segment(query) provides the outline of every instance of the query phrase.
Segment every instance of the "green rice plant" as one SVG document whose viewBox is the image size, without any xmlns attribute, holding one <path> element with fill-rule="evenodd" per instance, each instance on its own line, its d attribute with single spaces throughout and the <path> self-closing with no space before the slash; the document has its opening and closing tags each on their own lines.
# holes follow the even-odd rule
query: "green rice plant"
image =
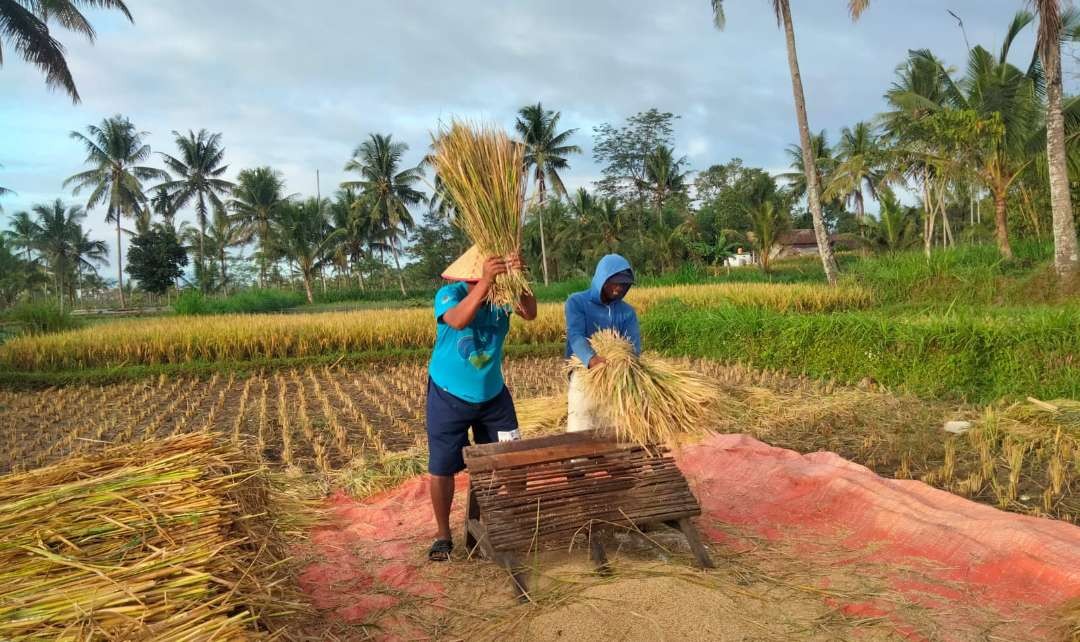
<svg viewBox="0 0 1080 642">
<path fill-rule="evenodd" d="M 507 257 L 520 252 L 525 205 L 526 175 L 524 168 L 524 147 L 510 138 L 504 131 L 492 125 L 471 123 L 455 119 L 433 136 L 433 164 L 444 188 L 454 204 L 457 214 L 455 221 L 485 257 Z M 512 270 L 497 277 L 487 299 L 497 306 L 511 306 L 517 303 L 523 294 L 530 292 L 527 276 L 519 270 Z"/>
</svg>

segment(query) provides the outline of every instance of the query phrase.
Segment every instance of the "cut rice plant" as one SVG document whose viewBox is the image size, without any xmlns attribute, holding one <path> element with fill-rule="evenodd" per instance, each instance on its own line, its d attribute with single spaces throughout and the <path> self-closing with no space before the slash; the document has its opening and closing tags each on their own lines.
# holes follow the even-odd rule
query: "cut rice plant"
<svg viewBox="0 0 1080 642">
<path fill-rule="evenodd" d="M 617 440 L 647 446 L 675 441 L 690 436 L 703 434 L 709 431 L 707 418 L 717 398 L 717 389 L 696 371 L 648 353 L 638 356 L 629 340 L 609 328 L 595 333 L 588 339 L 594 351 L 606 362 L 588 369 L 576 356 L 571 358 L 568 367 L 575 377 L 579 377 L 596 414 L 602 419 L 603 430 L 610 431 Z"/>
<path fill-rule="evenodd" d="M 1025 402 L 1013 404 L 1004 408 L 987 407 L 981 420 L 966 435 L 966 446 L 978 463 L 970 467 L 967 477 L 947 488 L 969 496 L 993 499 L 1000 508 L 1072 521 L 1080 519 L 1080 503 L 1076 499 L 1080 486 L 1080 402 L 1062 399 L 1050 401 L 1028 398 Z"/>
<path fill-rule="evenodd" d="M 1062 610 L 1062 619 L 1061 623 L 1062 627 L 1063 639 L 1073 642 L 1080 642 L 1080 598 L 1076 598 L 1066 603 Z"/>
<path fill-rule="evenodd" d="M 288 581 L 287 542 L 302 533 L 306 508 L 274 489 L 266 471 L 248 462 L 237 449 L 217 446 L 213 437 L 204 433 L 106 450 L 92 457 L 71 458 L 54 466 L 0 478 L 0 639 L 82 640 L 87 639 L 248 639 L 260 630 L 282 634 L 291 617 L 305 609 Z"/>
<path fill-rule="evenodd" d="M 456 119 L 433 135 L 433 162 L 436 172 L 455 206 L 457 214 L 454 221 L 466 234 L 484 257 L 507 257 L 520 251 L 525 202 L 526 176 L 524 169 L 524 148 L 498 127 L 488 124 L 478 124 Z M 497 277 L 487 297 L 490 303 L 500 306 L 511 306 L 517 303 L 522 295 L 530 291 L 528 280 L 523 272 L 515 270 Z"/>
<path fill-rule="evenodd" d="M 568 412 L 566 397 L 565 394 L 557 396 L 547 396 L 515 400 L 515 409 L 517 416 L 519 428 L 523 437 L 528 438 L 559 432 L 565 425 Z"/>
<path fill-rule="evenodd" d="M 336 485 L 343 488 L 355 498 L 363 499 L 393 487 L 408 479 L 427 472 L 427 449 L 413 448 L 409 450 L 372 457 L 360 456 L 353 460 L 342 470 L 335 473 L 333 477 Z"/>
</svg>

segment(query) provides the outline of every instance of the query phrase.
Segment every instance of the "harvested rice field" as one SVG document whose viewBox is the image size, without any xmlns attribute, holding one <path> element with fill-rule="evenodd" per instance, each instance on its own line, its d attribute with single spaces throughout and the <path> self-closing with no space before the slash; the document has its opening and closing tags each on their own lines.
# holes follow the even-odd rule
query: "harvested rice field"
<svg viewBox="0 0 1080 642">
<path fill-rule="evenodd" d="M 208 377 L 165 377 L 129 383 L 56 387 L 34 391 L 0 390 L 0 472 L 28 470 L 107 446 L 198 432 L 212 432 L 242 447 L 259 461 L 292 474 L 334 474 L 372 468 L 375 462 L 388 462 L 401 476 L 422 472 L 425 446 L 424 413 L 426 372 L 423 361 L 402 361 L 262 371 L 251 375 L 221 372 Z M 1075 403 L 1065 402 L 1056 413 L 1046 402 L 980 407 L 895 395 L 867 381 L 859 388 L 701 360 L 687 363 L 718 388 L 719 397 L 707 421 L 711 431 L 750 434 L 771 444 L 802 452 L 831 451 L 889 477 L 918 480 L 1010 511 L 1056 517 L 1080 524 L 1080 434 Z M 508 360 L 505 370 L 526 435 L 556 430 L 565 418 L 566 376 L 561 358 L 525 357 Z M 968 421 L 973 428 L 960 436 L 942 430 L 946 421 Z"/>
<path fill-rule="evenodd" d="M 161 376 L 152 380 L 100 386 L 69 386 L 30 392 L 0 391 L 0 425 L 6 426 L 0 468 L 4 472 L 31 469 L 106 445 L 167 437 L 194 432 L 217 432 L 231 442 L 251 447 L 260 461 L 306 472 L 330 472 L 360 455 L 383 455 L 424 445 L 425 365 L 418 361 L 357 368 L 325 367 L 263 372 L 249 376 L 223 373 L 204 378 Z M 517 396 L 524 398 L 557 394 L 563 387 L 558 359 L 525 359 L 513 361 L 507 369 L 507 380 Z"/>
<path fill-rule="evenodd" d="M 979 542 L 972 533 L 992 523 L 996 539 L 977 551 L 955 553 L 1007 569 L 1080 552 L 1060 530 L 1080 521 L 1080 448 L 1075 447 L 1077 407 L 1061 401 L 979 407 L 897 395 L 868 381 L 856 387 L 704 360 L 682 362 L 718 392 L 706 422 L 716 434 L 682 452 L 680 462 L 706 512 L 697 522 L 719 567 L 705 574 L 690 567 L 685 543 L 675 531 L 617 533 L 611 545 L 612 575 L 595 575 L 586 558 L 587 542 L 529 558 L 534 585 L 528 604 L 514 605 L 503 570 L 456 550 L 454 564 L 434 567 L 423 562 L 431 525 L 425 471 L 424 362 L 400 361 L 154 379 L 106 385 L 76 385 L 31 391 L 0 390 L 0 425 L 4 426 L 0 464 L 8 484 L 82 460 L 175 438 L 210 438 L 276 473 L 274 488 L 314 511 L 304 531 L 292 533 L 288 566 L 268 566 L 257 581 L 279 582 L 303 602 L 284 623 L 253 616 L 263 599 L 257 591 L 209 614 L 247 608 L 242 623 L 251 630 L 280 627 L 284 639 L 493 639 L 582 640 L 614 635 L 622 639 L 865 640 L 935 639 L 949 632 L 957 639 L 1042 640 L 1076 615 L 1014 609 L 1012 600 L 1031 600 L 1030 592 L 972 594 L 995 602 L 992 609 L 965 599 L 982 566 L 956 577 L 952 558 L 926 563 L 895 542 L 937 541 L 963 524 L 963 542 Z M 505 371 L 526 437 L 559 430 L 565 419 L 566 365 L 558 358 L 524 357 L 507 360 Z M 1009 563 L 999 559 L 1012 530 L 1049 529 Z M 89 553 L 84 533 L 58 523 L 50 541 Z M 904 510 L 950 501 L 962 503 L 948 510 L 896 519 Z M 969 421 L 964 435 L 943 431 L 945 421 Z M 463 486 L 459 484 L 453 528 L 460 529 Z M 853 512 L 819 524 L 817 516 L 843 508 Z M 1072 580 L 1043 575 L 1060 593 Z M 916 490 L 921 499 L 889 499 Z M 105 627 L 104 621 L 89 619 L 85 627 Z M 79 550 L 56 549 L 79 560 Z M 887 537 L 875 529 L 891 522 Z"/>
</svg>

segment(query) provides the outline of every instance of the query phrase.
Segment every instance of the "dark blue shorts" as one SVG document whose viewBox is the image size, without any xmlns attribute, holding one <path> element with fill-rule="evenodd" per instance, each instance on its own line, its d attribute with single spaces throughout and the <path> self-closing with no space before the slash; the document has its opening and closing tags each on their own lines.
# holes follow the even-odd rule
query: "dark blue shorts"
<svg viewBox="0 0 1080 642">
<path fill-rule="evenodd" d="M 461 399 L 438 387 L 429 377 L 426 407 L 426 424 L 429 452 L 429 472 L 434 475 L 445 476 L 453 475 L 465 469 L 462 449 L 470 444 L 468 432 L 472 427 L 472 442 L 476 444 L 491 443 L 498 440 L 498 432 L 518 429 L 516 413 L 511 395 L 506 387 L 494 398 L 484 403 L 472 403 Z"/>
</svg>

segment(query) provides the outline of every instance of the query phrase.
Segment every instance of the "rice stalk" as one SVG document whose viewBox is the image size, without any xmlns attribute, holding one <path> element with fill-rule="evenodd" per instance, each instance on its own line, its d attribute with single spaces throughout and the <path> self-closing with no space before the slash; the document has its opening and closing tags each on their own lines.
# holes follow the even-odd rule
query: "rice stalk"
<svg viewBox="0 0 1080 642">
<path fill-rule="evenodd" d="M 588 369 L 576 356 L 571 358 L 567 367 L 575 377 L 580 377 L 585 393 L 592 403 L 594 410 L 613 437 L 619 441 L 647 446 L 675 441 L 682 437 L 707 433 L 709 429 L 707 420 L 710 410 L 717 398 L 717 389 L 696 371 L 648 353 L 638 356 L 630 342 L 612 329 L 595 332 L 590 338 L 590 345 L 606 362 Z"/>
<path fill-rule="evenodd" d="M 529 398 L 515 401 L 515 409 L 517 416 L 519 428 L 525 438 L 558 432 L 564 427 L 568 412 L 567 401 L 565 395 Z"/>
<path fill-rule="evenodd" d="M 269 630 L 281 635 L 291 616 L 305 610 L 288 581 L 287 540 L 300 534 L 307 509 L 276 490 L 266 470 L 254 466 L 235 448 L 218 446 L 210 435 L 199 433 L 170 439 L 108 449 L 92 457 L 71 458 L 48 468 L 0 477 L 0 639 L 217 639 L 232 640 L 249 639 Z"/>
<path fill-rule="evenodd" d="M 444 187 L 454 203 L 457 214 L 454 220 L 476 246 L 483 257 L 508 257 L 520 251 L 525 203 L 526 174 L 524 170 L 524 147 L 495 126 L 454 119 L 433 136 L 433 165 Z M 528 280 L 524 272 L 513 270 L 497 277 L 486 299 L 495 306 L 511 306 L 517 303 L 522 295 L 530 292 Z"/>
</svg>

